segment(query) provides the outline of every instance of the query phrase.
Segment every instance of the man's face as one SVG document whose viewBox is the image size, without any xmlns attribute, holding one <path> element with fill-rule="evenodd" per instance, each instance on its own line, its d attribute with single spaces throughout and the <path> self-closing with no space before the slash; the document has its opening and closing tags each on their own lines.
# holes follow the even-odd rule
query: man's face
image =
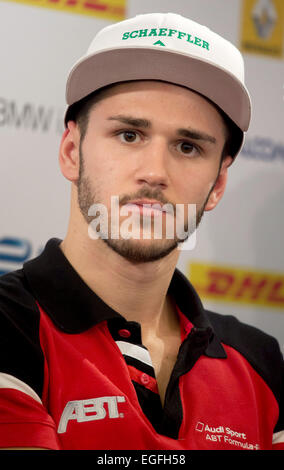
<svg viewBox="0 0 284 470">
<path fill-rule="evenodd" d="M 90 223 L 88 212 L 92 204 L 103 204 L 108 214 L 108 225 L 103 240 L 109 247 L 122 256 L 132 261 L 141 262 L 153 261 L 162 258 L 176 248 L 180 239 L 179 234 L 188 230 L 188 224 L 194 228 L 201 220 L 204 210 L 209 210 L 210 197 L 217 178 L 221 155 L 225 140 L 224 124 L 216 108 L 199 95 L 185 88 L 157 81 L 138 81 L 113 86 L 91 110 L 87 131 L 84 138 L 80 143 L 80 173 L 78 183 L 78 205 L 85 220 Z M 111 221 L 111 199 L 114 195 L 119 197 L 119 208 L 130 209 L 122 215 Z M 132 213 L 132 223 L 131 228 L 135 238 L 126 239 L 122 230 Z M 157 203 L 165 207 L 172 207 L 173 211 L 150 211 L 142 205 Z M 196 204 L 196 221 L 189 220 L 188 204 Z M 111 237 L 111 225 L 116 223 L 119 230 L 119 238 Z M 168 236 L 167 224 L 174 226 L 174 236 Z M 154 234 L 154 223 L 160 219 L 158 236 Z M 176 210 L 177 204 L 185 210 L 178 215 Z"/>
</svg>

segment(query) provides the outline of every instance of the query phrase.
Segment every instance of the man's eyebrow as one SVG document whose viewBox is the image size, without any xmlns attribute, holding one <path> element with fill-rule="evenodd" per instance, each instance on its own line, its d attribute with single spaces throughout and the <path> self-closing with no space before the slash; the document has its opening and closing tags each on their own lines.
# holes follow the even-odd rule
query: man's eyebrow
<svg viewBox="0 0 284 470">
<path fill-rule="evenodd" d="M 133 126 L 134 127 L 151 128 L 151 122 L 147 119 L 124 115 L 117 115 L 108 117 L 108 120 L 113 120 L 118 121 L 124 124 Z M 201 131 L 193 129 L 187 128 L 181 128 L 177 130 L 177 134 L 182 137 L 186 137 L 191 139 L 198 140 L 206 141 L 215 144 L 216 142 L 215 137 L 209 135 Z"/>
<path fill-rule="evenodd" d="M 206 141 L 211 143 L 216 144 L 216 138 L 201 131 L 188 128 L 182 129 L 184 128 L 181 128 L 177 130 L 178 135 L 192 139 L 197 140 L 201 140 Z"/>
<path fill-rule="evenodd" d="M 131 116 L 117 115 L 115 116 L 111 116 L 107 119 L 110 120 L 116 120 L 124 124 L 133 126 L 134 127 L 150 128 L 151 126 L 151 124 L 149 120 L 141 118 L 136 118 Z"/>
</svg>

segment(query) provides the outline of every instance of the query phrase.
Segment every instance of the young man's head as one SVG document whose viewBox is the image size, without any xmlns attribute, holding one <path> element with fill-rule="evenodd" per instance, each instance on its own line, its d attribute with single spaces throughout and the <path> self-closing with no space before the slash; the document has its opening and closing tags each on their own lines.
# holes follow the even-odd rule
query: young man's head
<svg viewBox="0 0 284 470">
<path fill-rule="evenodd" d="M 240 57 L 233 46 L 207 29 L 177 15 L 165 15 L 153 14 L 140 16 L 102 30 L 94 40 L 86 57 L 77 63 L 70 74 L 67 87 L 68 108 L 65 121 L 67 128 L 64 134 L 61 147 L 61 166 L 63 173 L 73 183 L 73 221 L 82 218 L 81 223 L 77 223 L 77 230 L 83 230 L 82 221 L 88 223 L 96 213 L 88 211 L 93 204 L 107 211 L 107 225 L 100 224 L 100 236 L 110 248 L 131 261 L 151 261 L 164 257 L 177 247 L 178 243 L 186 238 L 195 228 L 188 217 L 189 205 L 196 205 L 196 226 L 200 221 L 204 211 L 213 209 L 221 198 L 225 188 L 228 167 L 240 149 L 250 113 L 249 99 L 235 62 L 241 67 Z M 138 231 L 139 238 L 117 235 L 114 226 L 122 228 L 124 223 L 124 235 L 130 232 L 125 226 L 127 212 L 121 212 L 118 216 L 111 213 L 113 196 L 118 196 L 119 208 L 135 210 L 137 218 L 132 220 L 132 227 L 142 218 L 148 221 L 148 226 L 143 228 L 143 237 L 140 224 Z M 173 237 L 166 236 L 168 219 L 175 222 Z M 161 220 L 160 231 L 157 238 L 153 223 L 158 213 Z M 228 71 L 224 71 L 223 54 L 229 59 L 229 52 L 234 62 L 227 64 Z M 155 203 L 167 208 L 153 212 L 152 208 Z M 182 215 L 176 210 L 179 205 L 183 205 L 185 209 Z M 160 40 L 154 40 L 156 35 L 168 36 Z M 131 39 L 128 48 L 123 41 Z M 151 209 L 143 207 L 145 203 L 151 204 Z M 185 33 L 182 28 L 191 32 Z M 172 213 L 168 207 L 174 208 Z"/>
</svg>

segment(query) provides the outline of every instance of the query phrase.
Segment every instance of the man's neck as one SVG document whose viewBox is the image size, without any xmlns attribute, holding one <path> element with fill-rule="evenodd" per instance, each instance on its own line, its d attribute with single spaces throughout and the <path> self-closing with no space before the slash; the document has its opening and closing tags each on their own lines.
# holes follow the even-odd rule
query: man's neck
<svg viewBox="0 0 284 470">
<path fill-rule="evenodd" d="M 65 256 L 86 284 L 106 303 L 129 321 L 137 321 L 143 325 L 145 331 L 158 331 L 162 320 L 169 318 L 172 313 L 172 305 L 167 296 L 167 292 L 177 261 L 178 256 L 177 249 L 164 258 L 153 262 L 141 263 L 132 263 L 116 253 L 101 240 L 91 240 L 80 238 L 79 234 L 71 236 L 69 232 L 60 246 Z"/>
</svg>

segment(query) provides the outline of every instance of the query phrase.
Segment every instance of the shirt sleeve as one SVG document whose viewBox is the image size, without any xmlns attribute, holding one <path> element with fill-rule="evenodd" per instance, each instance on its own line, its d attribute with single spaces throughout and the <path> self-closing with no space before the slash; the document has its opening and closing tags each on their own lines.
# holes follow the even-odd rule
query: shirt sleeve
<svg viewBox="0 0 284 470">
<path fill-rule="evenodd" d="M 60 447 L 55 424 L 43 402 L 44 366 L 44 356 L 41 348 L 39 335 L 40 313 L 33 297 L 25 286 L 22 271 L 20 270 L 0 277 L 0 448 L 19 447 L 37 447 L 56 450 Z"/>
<path fill-rule="evenodd" d="M 28 385 L 8 374 L 0 373 L 0 448 L 19 447 L 36 447 L 48 449 L 59 450 L 59 445 L 54 421 L 48 414 L 40 399 Z"/>
</svg>

